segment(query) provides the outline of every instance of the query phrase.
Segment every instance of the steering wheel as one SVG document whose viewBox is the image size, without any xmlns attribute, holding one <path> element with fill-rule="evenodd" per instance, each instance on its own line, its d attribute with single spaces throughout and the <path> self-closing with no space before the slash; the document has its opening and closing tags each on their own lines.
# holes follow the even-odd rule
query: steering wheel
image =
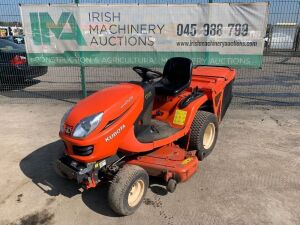
<svg viewBox="0 0 300 225">
<path fill-rule="evenodd" d="M 137 66 L 132 68 L 143 80 L 143 81 L 147 81 L 155 79 L 163 76 L 163 74 L 161 72 L 149 69 L 150 68 L 146 68 Z"/>
</svg>

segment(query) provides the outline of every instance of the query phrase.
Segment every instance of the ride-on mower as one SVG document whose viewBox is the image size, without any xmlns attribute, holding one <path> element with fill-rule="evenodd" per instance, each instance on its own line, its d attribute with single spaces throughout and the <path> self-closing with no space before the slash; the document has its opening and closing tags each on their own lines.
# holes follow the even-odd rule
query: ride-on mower
<svg viewBox="0 0 300 225">
<path fill-rule="evenodd" d="M 120 215 L 130 215 L 139 207 L 143 200 L 149 185 L 149 176 L 160 176 L 165 180 L 167 190 L 173 193 L 178 182 L 184 182 L 194 174 L 198 167 L 198 161 L 204 159 L 214 148 L 218 134 L 218 127 L 230 103 L 232 96 L 232 86 L 236 74 L 235 70 L 227 67 L 207 66 L 193 66 L 191 59 L 176 57 L 168 60 L 165 65 L 163 73 L 142 67 L 134 67 L 133 69 L 143 80 L 139 82 L 132 81 L 103 89 L 80 101 L 63 116 L 59 134 L 65 145 L 65 151 L 63 155 L 56 163 L 56 169 L 59 174 L 67 178 L 76 180 L 86 189 L 94 188 L 99 184 L 106 181 L 110 183 L 108 194 L 108 202 L 113 211 Z"/>
</svg>

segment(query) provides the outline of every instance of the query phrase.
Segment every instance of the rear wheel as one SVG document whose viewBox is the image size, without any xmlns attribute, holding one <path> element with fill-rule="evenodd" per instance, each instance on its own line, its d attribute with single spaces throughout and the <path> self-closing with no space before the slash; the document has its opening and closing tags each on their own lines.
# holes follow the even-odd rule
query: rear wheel
<svg viewBox="0 0 300 225">
<path fill-rule="evenodd" d="M 113 179 L 108 192 L 108 200 L 109 204 L 113 211 L 122 216 L 129 215 L 135 212 L 142 202 L 147 191 L 149 184 L 149 178 L 147 172 L 142 168 L 138 166 L 132 165 L 126 165 L 120 169 Z"/>
<path fill-rule="evenodd" d="M 197 156 L 199 160 L 202 160 L 211 153 L 216 144 L 218 133 L 218 124 L 217 117 L 212 113 L 204 111 L 198 111 L 195 116 L 194 120 L 191 127 L 189 149 L 193 150 L 197 150 Z"/>
</svg>

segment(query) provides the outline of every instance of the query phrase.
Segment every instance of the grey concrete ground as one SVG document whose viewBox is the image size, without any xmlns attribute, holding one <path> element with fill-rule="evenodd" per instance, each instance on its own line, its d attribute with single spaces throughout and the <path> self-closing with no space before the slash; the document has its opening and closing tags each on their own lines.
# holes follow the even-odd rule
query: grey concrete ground
<svg viewBox="0 0 300 225">
<path fill-rule="evenodd" d="M 229 109 L 224 121 L 221 126 L 218 142 L 214 151 L 205 161 L 201 162 L 197 173 L 188 181 L 179 185 L 175 193 L 168 195 L 157 179 L 152 179 L 145 201 L 134 215 L 126 217 L 118 217 L 108 208 L 106 195 L 107 185 L 79 194 L 74 183 L 62 179 L 55 174 L 52 168 L 52 162 L 62 150 L 62 145 L 58 140 L 58 131 L 60 119 L 63 114 L 71 104 L 58 102 L 35 104 L 17 104 L 1 103 L 0 108 L 0 147 L 1 151 L 0 164 L 0 224 L 18 225 L 23 224 L 132 224 L 164 224 L 168 225 L 185 224 L 229 224 L 246 225 L 261 224 L 296 225 L 300 223 L 300 111 L 275 109 L 267 110 L 254 110 Z"/>
</svg>

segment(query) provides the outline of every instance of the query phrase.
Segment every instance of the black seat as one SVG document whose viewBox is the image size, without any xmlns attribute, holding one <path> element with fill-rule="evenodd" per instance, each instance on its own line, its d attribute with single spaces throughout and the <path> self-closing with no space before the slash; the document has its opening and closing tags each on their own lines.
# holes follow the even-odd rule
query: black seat
<svg viewBox="0 0 300 225">
<path fill-rule="evenodd" d="M 193 68 L 192 62 L 190 59 L 181 57 L 173 57 L 175 58 L 170 58 L 166 63 L 164 67 L 163 73 L 163 77 L 156 86 L 156 94 L 161 95 L 175 96 L 185 89 L 190 85 L 192 74 L 192 66 Z"/>
</svg>

